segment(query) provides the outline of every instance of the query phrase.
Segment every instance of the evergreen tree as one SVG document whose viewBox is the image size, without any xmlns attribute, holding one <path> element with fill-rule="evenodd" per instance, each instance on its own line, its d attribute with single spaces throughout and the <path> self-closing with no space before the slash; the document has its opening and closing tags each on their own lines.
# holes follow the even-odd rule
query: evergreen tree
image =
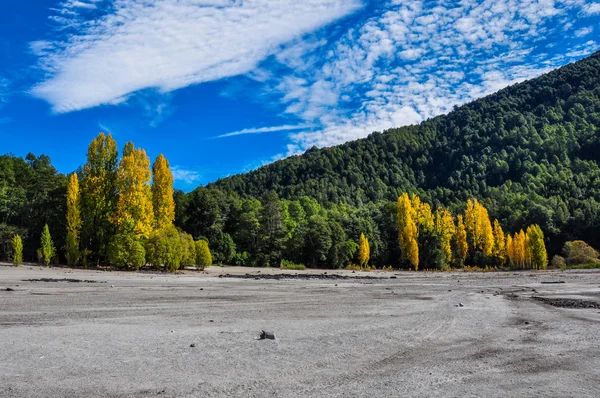
<svg viewBox="0 0 600 398">
<path fill-rule="evenodd" d="M 81 228 L 82 224 L 80 212 L 80 200 L 79 181 L 76 173 L 72 173 L 69 177 L 67 189 L 67 210 L 66 221 L 67 227 L 66 250 L 66 257 L 69 265 L 75 265 L 79 260 L 80 256 L 79 241 Z"/>
<path fill-rule="evenodd" d="M 21 236 L 17 234 L 13 237 L 12 244 L 12 263 L 16 266 L 17 266 L 23 262 L 23 245 Z"/>
<path fill-rule="evenodd" d="M 41 237 L 40 245 L 40 249 L 43 262 L 47 267 L 54 258 L 56 254 L 56 250 L 52 239 L 50 233 L 48 225 L 46 224 L 43 229 Z"/>
<path fill-rule="evenodd" d="M 152 203 L 155 216 L 154 227 L 158 229 L 166 227 L 172 224 L 175 219 L 175 206 L 173 185 L 174 179 L 167 160 L 161 153 L 156 159 L 152 167 L 153 178 L 152 189 Z"/>
</svg>

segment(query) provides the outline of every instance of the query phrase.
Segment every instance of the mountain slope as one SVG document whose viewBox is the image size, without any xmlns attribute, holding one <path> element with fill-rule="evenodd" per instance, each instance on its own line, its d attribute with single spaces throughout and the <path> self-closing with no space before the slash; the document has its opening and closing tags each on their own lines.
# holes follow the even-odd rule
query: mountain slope
<svg viewBox="0 0 600 398">
<path fill-rule="evenodd" d="M 588 235 L 600 226 L 600 51 L 583 60 L 566 66 L 535 79 L 506 88 L 497 93 L 456 108 L 448 114 L 428 120 L 418 125 L 393 129 L 335 147 L 309 150 L 305 154 L 279 161 L 248 173 L 219 180 L 209 186 L 238 193 L 245 197 L 257 197 L 272 189 L 282 198 L 292 199 L 307 195 L 321 202 L 347 203 L 356 206 L 369 202 L 394 201 L 403 191 L 417 192 L 429 202 L 456 207 L 472 196 L 482 199 L 490 208 L 492 216 L 502 219 L 512 230 L 530 222 L 537 222 L 552 235 L 568 225 L 565 235 Z"/>
</svg>

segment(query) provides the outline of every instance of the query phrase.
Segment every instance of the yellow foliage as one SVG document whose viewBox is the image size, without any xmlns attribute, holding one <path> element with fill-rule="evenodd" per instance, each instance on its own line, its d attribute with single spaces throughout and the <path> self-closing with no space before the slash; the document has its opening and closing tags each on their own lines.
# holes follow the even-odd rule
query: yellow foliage
<svg viewBox="0 0 600 398">
<path fill-rule="evenodd" d="M 494 238 L 492 226 L 489 217 L 487 209 L 475 199 L 468 201 L 465 216 L 465 225 L 472 248 L 483 250 L 482 251 L 485 256 L 491 256 L 493 252 L 494 242 Z"/>
<path fill-rule="evenodd" d="M 547 253 L 544 240 L 544 235 L 542 229 L 537 225 L 532 225 L 527 229 L 526 238 L 528 249 L 529 255 L 529 259 L 531 263 L 532 268 L 537 269 L 547 269 Z"/>
<path fill-rule="evenodd" d="M 463 222 L 463 216 L 459 214 L 457 218 L 458 220 L 457 224 L 456 241 L 456 248 L 458 257 L 464 262 L 468 254 L 468 247 L 467 234 L 465 226 Z"/>
<path fill-rule="evenodd" d="M 166 158 L 161 153 L 154 163 L 152 169 L 153 174 L 152 195 L 152 202 L 155 218 L 154 227 L 158 229 L 166 227 L 172 224 L 175 218 L 175 204 L 173 196 L 173 176 Z"/>
<path fill-rule="evenodd" d="M 80 257 L 79 245 L 80 231 L 82 224 L 80 210 L 80 197 L 79 182 L 77 174 L 73 173 L 69 177 L 67 189 L 67 211 L 66 215 L 67 235 L 65 249 L 66 247 L 66 257 L 69 265 L 73 265 L 77 263 Z"/>
<path fill-rule="evenodd" d="M 436 226 L 436 230 L 440 238 L 441 246 L 444 256 L 445 264 L 449 264 L 452 259 L 452 253 L 451 242 L 456 232 L 456 228 L 453 217 L 449 210 L 445 209 L 438 209 L 435 214 Z"/>
<path fill-rule="evenodd" d="M 419 265 L 419 254 L 417 241 L 418 231 L 415 221 L 417 214 L 412 204 L 420 208 L 420 200 L 417 195 L 411 200 L 406 192 L 398 199 L 398 217 L 399 239 L 400 247 L 403 259 L 407 261 L 417 270 Z"/>
<path fill-rule="evenodd" d="M 368 240 L 364 235 L 362 232 L 359 239 L 359 244 L 358 253 L 360 265 L 363 267 L 367 266 L 368 263 L 370 258 L 370 246 Z"/>
<path fill-rule="evenodd" d="M 151 176 L 149 159 L 143 149 L 135 148 L 127 151 L 127 154 L 123 156 L 120 162 L 117 174 L 116 184 L 119 195 L 117 205 L 117 209 L 114 221 L 118 227 L 128 226 L 132 228 L 135 238 L 148 238 L 153 229 L 154 220 L 154 216 L 152 204 L 152 196 L 150 184 Z"/>
<path fill-rule="evenodd" d="M 498 259 L 501 265 L 504 265 L 506 261 L 506 246 L 505 235 L 497 219 L 494 222 L 493 234 L 494 238 L 494 243 L 493 256 Z"/>
</svg>

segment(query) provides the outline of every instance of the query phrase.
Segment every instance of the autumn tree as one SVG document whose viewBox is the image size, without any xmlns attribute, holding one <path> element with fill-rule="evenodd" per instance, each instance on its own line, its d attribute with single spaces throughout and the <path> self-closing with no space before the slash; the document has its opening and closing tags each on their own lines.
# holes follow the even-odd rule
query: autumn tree
<svg viewBox="0 0 600 398">
<path fill-rule="evenodd" d="M 40 242 L 40 250 L 43 262 L 47 267 L 56 255 L 56 251 L 54 243 L 51 237 L 48 225 L 46 224 L 43 229 Z"/>
<path fill-rule="evenodd" d="M 436 230 L 439 237 L 444 258 L 444 263 L 449 265 L 452 260 L 452 251 L 451 242 L 456 232 L 456 228 L 453 217 L 449 210 L 445 209 L 438 209 L 435 214 L 436 226 Z"/>
<path fill-rule="evenodd" d="M 16 266 L 17 266 L 23 262 L 23 244 L 21 236 L 17 234 L 13 237 L 12 242 L 12 263 Z"/>
<path fill-rule="evenodd" d="M 492 227 L 487 209 L 476 200 L 478 199 L 468 200 L 466 212 L 465 213 L 465 225 L 470 243 L 471 248 L 481 250 L 484 256 L 491 256 L 493 252 L 494 242 L 494 236 Z"/>
<path fill-rule="evenodd" d="M 82 224 L 80 212 L 80 200 L 79 181 L 76 173 L 72 173 L 69 177 L 67 188 L 67 207 L 66 222 L 67 226 L 66 249 L 66 257 L 69 265 L 75 265 L 79 261 L 80 255 L 79 243 L 81 226 Z"/>
<path fill-rule="evenodd" d="M 493 255 L 500 265 L 504 265 L 506 261 L 506 240 L 503 230 L 498 221 L 499 220 L 494 220 L 493 234 L 494 238 Z"/>
<path fill-rule="evenodd" d="M 544 235 L 542 229 L 537 225 L 532 225 L 527 229 L 526 236 L 527 244 L 530 258 L 531 266 L 535 269 L 547 269 L 547 254 L 544 239 Z"/>
<path fill-rule="evenodd" d="M 416 213 L 413 209 L 412 203 L 407 193 L 404 193 L 398 200 L 397 213 L 398 221 L 399 241 L 402 259 L 412 266 L 416 270 L 418 270 L 419 264 L 419 250 L 417 241 L 418 235 L 418 230 L 415 223 Z"/>
<path fill-rule="evenodd" d="M 175 218 L 175 208 L 173 184 L 174 180 L 168 161 L 161 153 L 156 159 L 152 167 L 153 181 L 151 190 L 152 192 L 152 204 L 154 212 L 154 227 L 160 229 L 168 226 L 172 224 Z"/>
<path fill-rule="evenodd" d="M 464 224 L 462 215 L 458 215 L 457 220 L 457 227 L 455 244 L 456 246 L 456 254 L 461 263 L 464 264 L 468 254 L 468 247 L 469 249 L 467 238 L 467 232 Z"/>
<path fill-rule="evenodd" d="M 367 266 L 370 258 L 370 248 L 368 240 L 362 232 L 359 238 L 359 245 L 358 254 L 360 266 L 363 267 Z"/>
<path fill-rule="evenodd" d="M 106 260 L 106 250 L 109 241 L 114 232 L 114 227 L 111 223 L 111 218 L 115 210 L 116 202 L 116 174 L 118 153 L 116 144 L 111 135 L 100 133 L 88 147 L 87 163 L 83 166 L 81 188 L 81 216 L 82 220 L 81 241 L 80 245 L 86 254 L 91 252 L 96 261 L 100 262 Z M 88 259 L 84 253 L 84 264 Z"/>
<path fill-rule="evenodd" d="M 153 229 L 154 219 L 154 215 L 152 201 L 152 193 L 150 183 L 151 179 L 150 162 L 144 150 L 139 148 L 134 148 L 126 151 L 119 164 L 116 182 L 118 193 L 117 209 L 113 221 L 116 226 L 119 233 L 132 233 L 135 238 L 148 238 Z"/>
</svg>

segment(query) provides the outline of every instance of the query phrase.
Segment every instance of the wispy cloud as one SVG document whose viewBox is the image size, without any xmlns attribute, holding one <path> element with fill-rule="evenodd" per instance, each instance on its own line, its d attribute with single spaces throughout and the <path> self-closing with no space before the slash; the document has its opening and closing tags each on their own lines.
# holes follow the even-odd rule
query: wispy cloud
<svg viewBox="0 0 600 398">
<path fill-rule="evenodd" d="M 269 0 L 230 1 L 226 0 L 163 0 L 159 1 L 115 0 L 101 16 L 79 21 L 79 11 L 90 9 L 95 13 L 100 12 L 98 2 L 69 0 L 61 5 L 54 20 L 64 29 L 61 38 L 44 44 L 40 65 L 48 77 L 31 89 L 32 94 L 49 102 L 55 112 L 66 112 L 125 101 L 132 93 L 145 89 L 156 89 L 163 93 L 191 85 L 246 73 L 254 69 L 258 63 L 278 50 L 281 45 L 322 27 L 357 10 L 362 6 L 361 0 L 282 0 L 275 3 Z M 32 49 L 39 51 L 41 45 L 33 45 Z"/>
<path fill-rule="evenodd" d="M 197 171 L 183 168 L 176 165 L 171 167 L 172 174 L 175 181 L 179 181 L 189 185 L 196 183 L 201 179 L 202 175 Z"/>
<path fill-rule="evenodd" d="M 592 33 L 594 29 L 592 28 L 594 27 L 585 27 L 587 28 L 582 28 L 575 31 L 574 34 L 577 37 L 581 37 L 586 36 Z"/>
<path fill-rule="evenodd" d="M 222 138 L 242 135 L 253 134 L 258 134 L 274 132 L 279 132 L 299 130 L 313 127 L 309 124 L 302 124 L 300 125 L 287 125 L 267 127 L 257 128 L 249 128 L 233 132 L 228 133 L 213 137 L 214 138 Z"/>
<path fill-rule="evenodd" d="M 599 2 L 595 2 L 590 4 L 589 4 L 584 7 L 584 12 L 588 15 L 596 15 L 600 14 L 600 4 Z"/>
<path fill-rule="evenodd" d="M 383 2 L 373 16 L 358 28 L 352 27 L 336 42 L 329 45 L 317 66 L 310 58 L 312 54 L 297 53 L 297 60 L 287 60 L 286 64 L 301 64 L 303 60 L 314 67 L 307 72 L 300 67 L 288 76 L 273 79 L 267 91 L 278 92 L 286 110 L 309 123 L 319 123 L 321 128 L 291 134 L 288 155 L 300 153 L 312 146 L 328 146 L 365 136 L 372 132 L 419 122 L 428 118 L 450 111 L 452 107 L 496 91 L 511 84 L 535 77 L 579 57 L 589 54 L 594 50 L 594 41 L 572 49 L 565 55 L 553 55 L 545 52 L 546 37 L 561 30 L 577 18 L 580 10 L 592 15 L 595 9 L 578 0 L 515 1 L 509 0 L 464 0 L 460 2 L 398 1 Z M 587 32 L 580 31 L 569 34 L 561 33 L 562 46 L 570 46 L 570 39 Z"/>
</svg>

